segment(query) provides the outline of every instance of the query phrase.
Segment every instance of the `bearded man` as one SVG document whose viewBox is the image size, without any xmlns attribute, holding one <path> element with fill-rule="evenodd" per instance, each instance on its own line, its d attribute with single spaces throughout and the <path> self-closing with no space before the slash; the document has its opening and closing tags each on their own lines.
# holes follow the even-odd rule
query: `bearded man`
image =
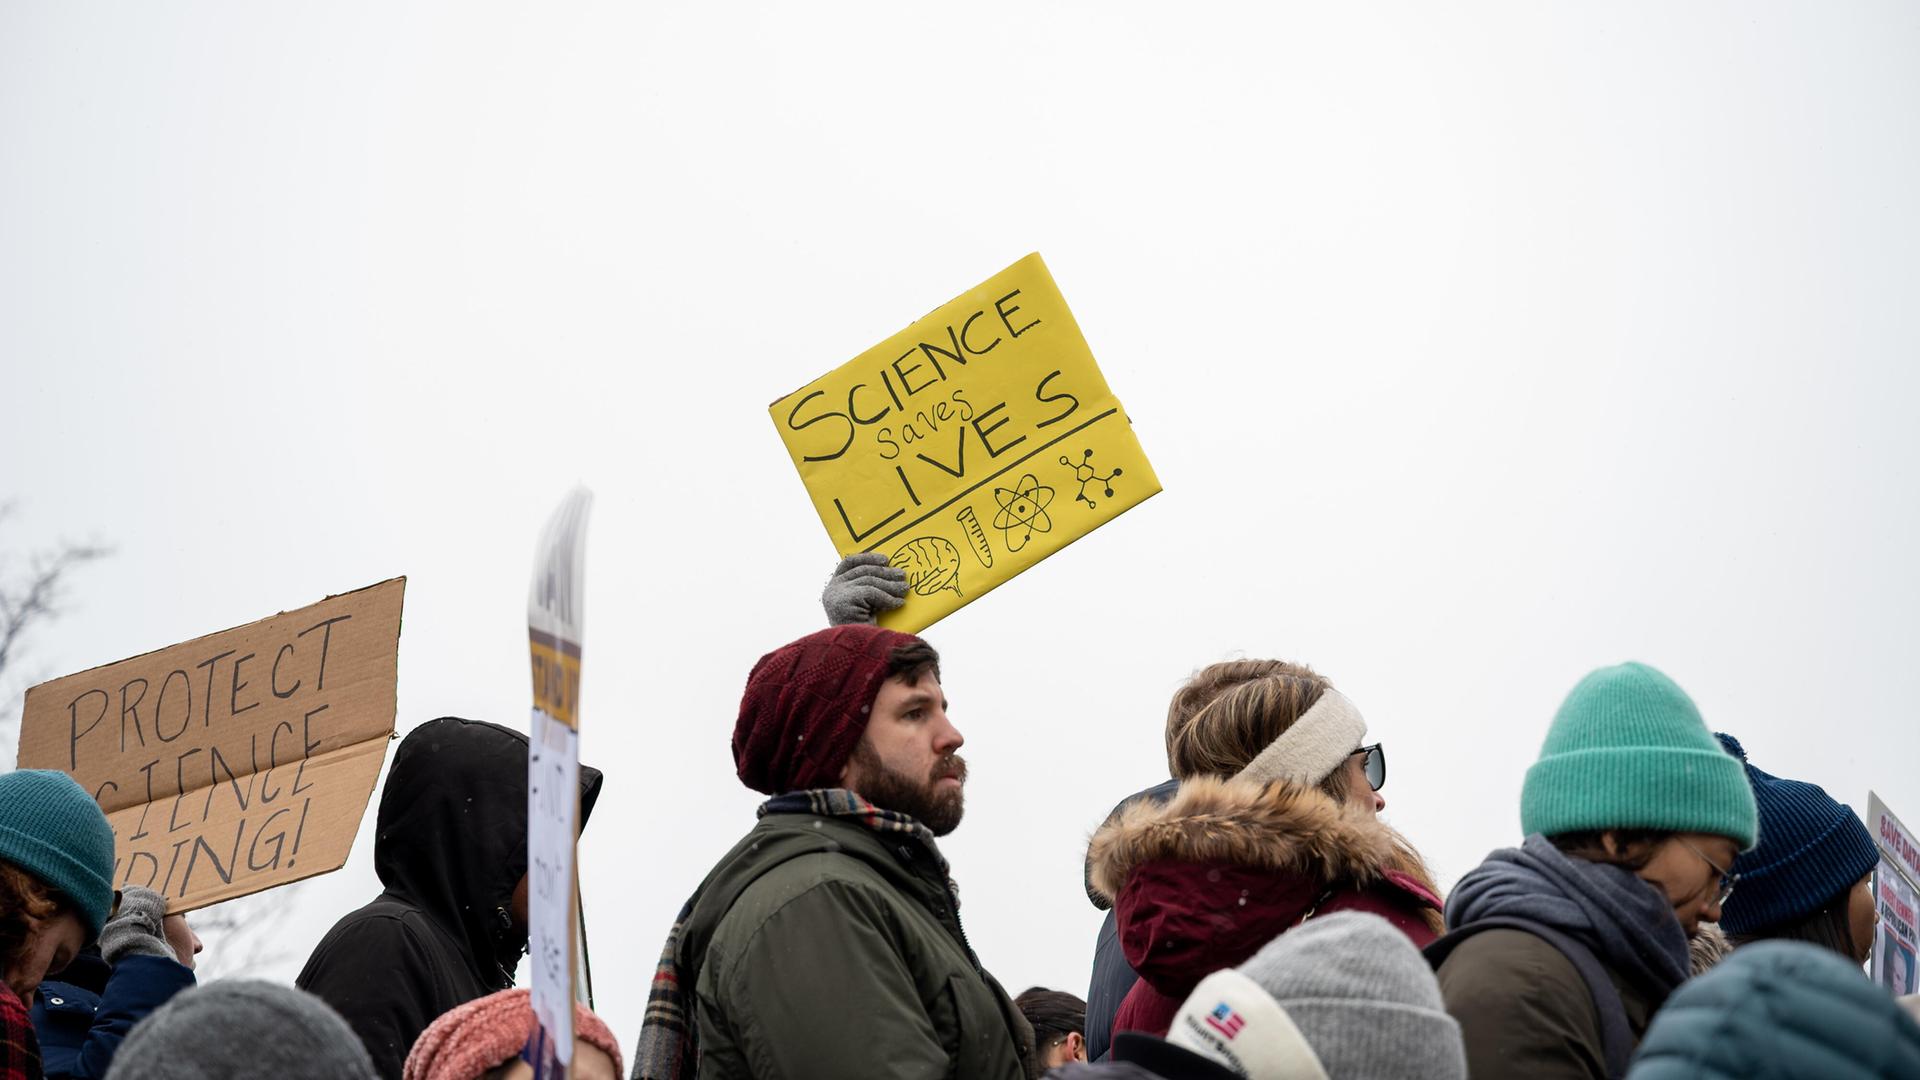
<svg viewBox="0 0 1920 1080">
<path fill-rule="evenodd" d="M 962 818 L 967 767 L 957 753 L 964 739 L 948 718 L 936 650 L 917 637 L 858 623 L 817 632 L 763 656 L 749 675 L 732 742 L 738 776 L 747 786 L 772 797 L 759 808 L 759 822 L 714 868 L 681 913 L 657 969 L 632 1076 L 637 1080 L 836 1080 L 866 1076 L 1024 1080 L 1033 1057 L 1031 1028 L 971 950 L 959 920 L 957 897 L 934 838 L 950 833 Z"/>
</svg>

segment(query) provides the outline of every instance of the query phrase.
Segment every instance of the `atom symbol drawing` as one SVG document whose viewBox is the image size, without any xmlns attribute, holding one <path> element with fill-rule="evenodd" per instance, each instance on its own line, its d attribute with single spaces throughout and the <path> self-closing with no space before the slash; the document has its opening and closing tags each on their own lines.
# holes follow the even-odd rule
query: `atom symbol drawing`
<svg viewBox="0 0 1920 1080">
<path fill-rule="evenodd" d="M 1052 521 L 1046 510 L 1055 495 L 1055 489 L 1041 485 L 1033 474 L 1025 474 L 1014 490 L 995 487 L 994 497 L 999 509 L 992 525 L 1003 533 L 1003 539 L 1009 551 L 1016 552 L 1022 549 L 1035 532 L 1051 532 Z"/>
</svg>

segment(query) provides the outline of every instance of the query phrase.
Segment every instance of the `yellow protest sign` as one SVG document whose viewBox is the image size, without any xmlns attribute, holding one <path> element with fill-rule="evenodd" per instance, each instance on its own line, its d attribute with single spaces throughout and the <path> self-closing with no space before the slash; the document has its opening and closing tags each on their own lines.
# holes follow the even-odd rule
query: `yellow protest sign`
<svg viewBox="0 0 1920 1080">
<path fill-rule="evenodd" d="M 880 552 L 906 571 L 911 590 L 906 604 L 878 620 L 890 628 L 912 632 L 932 624 L 1161 490 L 1156 476 L 1053 279 L 1038 253 L 1029 255 L 864 353 L 769 407 L 771 416 L 839 553 Z"/>
<path fill-rule="evenodd" d="M 147 886 L 166 896 L 170 910 L 183 912 L 336 869 L 344 864 L 380 769 L 396 715 L 397 655 L 405 579 L 398 578 L 248 624 L 40 684 L 27 692 L 17 757 L 19 767 L 64 770 L 95 795 L 116 836 L 115 886 Z"/>
</svg>

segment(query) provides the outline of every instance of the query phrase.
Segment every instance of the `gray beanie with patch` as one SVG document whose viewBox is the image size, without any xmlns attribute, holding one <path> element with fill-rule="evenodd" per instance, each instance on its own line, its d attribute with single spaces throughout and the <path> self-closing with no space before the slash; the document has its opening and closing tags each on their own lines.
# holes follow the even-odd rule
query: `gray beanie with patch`
<svg viewBox="0 0 1920 1080">
<path fill-rule="evenodd" d="M 1437 980 L 1418 948 L 1402 933 L 1376 914 L 1340 912 L 1315 917 L 1281 934 L 1237 969 L 1210 974 L 1194 991 L 1175 1018 L 1167 1038 L 1228 1065 L 1254 1080 L 1281 1078 L 1466 1080 L 1467 1069 L 1460 1025 L 1446 1013 Z"/>
<path fill-rule="evenodd" d="M 107 1080 L 235 1080 L 267 1076 L 278 1080 L 377 1080 L 373 1065 L 359 1037 L 333 1009 L 317 997 L 289 986 L 257 980 L 228 979 L 182 992 L 135 1026 L 116 1051 Z"/>
</svg>

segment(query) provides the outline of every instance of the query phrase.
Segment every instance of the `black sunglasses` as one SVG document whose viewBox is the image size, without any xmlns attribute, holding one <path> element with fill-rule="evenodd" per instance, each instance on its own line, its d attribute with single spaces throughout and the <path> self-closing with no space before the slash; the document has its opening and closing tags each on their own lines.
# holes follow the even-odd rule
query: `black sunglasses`
<svg viewBox="0 0 1920 1080">
<path fill-rule="evenodd" d="M 1382 745 L 1377 743 L 1356 749 L 1353 754 L 1365 754 L 1364 769 L 1366 778 L 1372 790 L 1377 792 L 1384 786 L 1386 775 L 1386 762 Z"/>
</svg>

